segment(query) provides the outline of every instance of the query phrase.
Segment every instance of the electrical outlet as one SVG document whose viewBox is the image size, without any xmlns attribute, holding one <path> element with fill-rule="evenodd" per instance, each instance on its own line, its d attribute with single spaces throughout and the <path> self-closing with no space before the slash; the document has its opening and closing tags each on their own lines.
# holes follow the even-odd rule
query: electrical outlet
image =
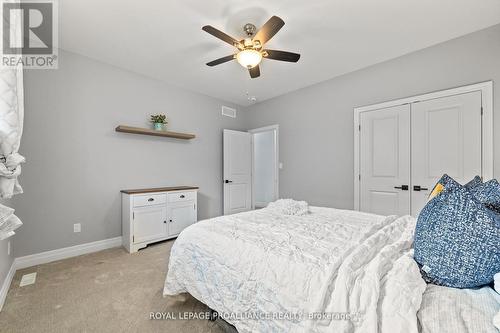
<svg viewBox="0 0 500 333">
<path fill-rule="evenodd" d="M 78 233 L 81 232 L 81 225 L 80 223 L 76 223 L 75 225 L 74 223 L 74 233 Z"/>
<path fill-rule="evenodd" d="M 11 244 L 10 239 L 7 243 L 7 255 L 9 255 L 10 257 L 11 251 Z"/>
</svg>

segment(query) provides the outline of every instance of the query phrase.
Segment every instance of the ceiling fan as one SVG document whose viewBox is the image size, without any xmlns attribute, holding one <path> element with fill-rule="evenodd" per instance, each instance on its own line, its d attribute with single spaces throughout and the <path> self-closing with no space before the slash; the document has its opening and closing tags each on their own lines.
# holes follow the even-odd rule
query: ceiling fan
<svg viewBox="0 0 500 333">
<path fill-rule="evenodd" d="M 244 67 L 248 69 L 251 78 L 256 78 L 260 76 L 260 70 L 259 65 L 263 58 L 289 62 L 297 62 L 300 58 L 300 54 L 289 52 L 276 50 L 264 49 L 264 44 L 268 42 L 285 24 L 283 20 L 276 16 L 272 16 L 261 28 L 258 32 L 254 24 L 246 23 L 243 29 L 247 37 L 241 40 L 237 40 L 221 31 L 209 25 L 205 26 L 201 29 L 212 35 L 237 48 L 238 52 L 232 55 L 226 56 L 207 63 L 208 66 L 215 66 L 235 59 Z"/>
</svg>

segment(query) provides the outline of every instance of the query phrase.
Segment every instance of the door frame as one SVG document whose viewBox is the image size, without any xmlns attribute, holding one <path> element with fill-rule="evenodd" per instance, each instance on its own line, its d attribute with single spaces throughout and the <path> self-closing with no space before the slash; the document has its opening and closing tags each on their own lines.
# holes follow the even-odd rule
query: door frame
<svg viewBox="0 0 500 333">
<path fill-rule="evenodd" d="M 493 178 L 494 166 L 493 107 L 493 80 L 480 83 L 449 89 L 423 94 L 390 101 L 354 108 L 354 172 L 353 176 L 354 182 L 354 210 L 359 211 L 360 207 L 360 181 L 361 177 L 360 172 L 360 116 L 362 112 L 369 112 L 396 106 L 458 95 L 477 91 L 481 91 L 482 101 L 482 170 L 483 178 L 488 180 Z"/>
<path fill-rule="evenodd" d="M 255 176 L 254 149 L 254 139 L 253 134 L 262 132 L 275 131 L 275 153 L 274 151 L 275 157 L 275 167 L 276 165 L 275 172 L 275 200 L 279 199 L 279 124 L 274 124 L 276 125 L 272 125 L 254 129 L 248 130 L 249 133 L 252 134 L 252 178 L 251 176 L 252 182 L 252 209 L 255 209 L 255 179 L 254 174 Z"/>
</svg>

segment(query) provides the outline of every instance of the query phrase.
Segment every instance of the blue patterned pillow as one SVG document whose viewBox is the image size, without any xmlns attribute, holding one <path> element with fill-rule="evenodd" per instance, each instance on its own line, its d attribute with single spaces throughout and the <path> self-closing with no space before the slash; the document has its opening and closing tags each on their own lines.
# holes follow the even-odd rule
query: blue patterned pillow
<svg viewBox="0 0 500 333">
<path fill-rule="evenodd" d="M 489 181 L 469 188 L 469 190 L 473 195 L 473 196 L 487 207 L 500 213 L 500 185 L 496 179 L 493 179 Z"/>
<path fill-rule="evenodd" d="M 464 186 L 470 191 L 483 184 L 482 180 L 480 176 L 475 176 L 473 180 L 472 180 Z"/>
<path fill-rule="evenodd" d="M 443 190 L 448 189 L 448 190 L 460 188 L 463 186 L 457 182 L 452 178 L 446 174 L 444 174 L 436 184 L 433 189 L 428 199 L 429 201 L 441 193 Z M 477 179 L 475 179 L 469 183 L 468 184 L 475 186 L 475 182 L 473 185 L 473 182 Z"/>
<path fill-rule="evenodd" d="M 419 215 L 415 233 L 415 259 L 421 268 L 423 277 L 428 282 L 435 284 L 459 288 L 470 288 L 492 283 L 494 274 L 500 271 L 500 215 L 489 209 L 473 196 L 467 187 L 460 185 L 447 176 L 443 182 L 444 188 L 441 192 L 428 202 Z"/>
</svg>

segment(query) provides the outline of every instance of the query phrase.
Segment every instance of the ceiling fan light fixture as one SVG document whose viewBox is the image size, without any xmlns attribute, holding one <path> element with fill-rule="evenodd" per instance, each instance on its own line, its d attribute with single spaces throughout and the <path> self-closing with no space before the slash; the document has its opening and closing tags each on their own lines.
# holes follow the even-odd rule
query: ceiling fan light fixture
<svg viewBox="0 0 500 333">
<path fill-rule="evenodd" d="M 236 56 L 238 63 L 244 67 L 248 69 L 254 68 L 255 66 L 259 65 L 262 60 L 262 56 L 261 52 L 258 51 L 253 49 L 247 49 L 240 51 Z"/>
<path fill-rule="evenodd" d="M 300 58 L 300 54 L 291 52 L 267 49 L 263 46 L 284 26 L 285 22 L 277 16 L 272 16 L 258 31 L 255 25 L 249 23 L 244 26 L 245 38 L 238 40 L 215 28 L 209 25 L 202 26 L 202 30 L 232 46 L 236 47 L 237 50 L 233 54 L 216 59 L 205 64 L 211 67 L 219 65 L 230 61 L 235 60 L 246 69 L 252 79 L 260 77 L 260 67 L 259 65 L 264 58 L 277 61 L 291 62 L 296 63 Z"/>
</svg>

